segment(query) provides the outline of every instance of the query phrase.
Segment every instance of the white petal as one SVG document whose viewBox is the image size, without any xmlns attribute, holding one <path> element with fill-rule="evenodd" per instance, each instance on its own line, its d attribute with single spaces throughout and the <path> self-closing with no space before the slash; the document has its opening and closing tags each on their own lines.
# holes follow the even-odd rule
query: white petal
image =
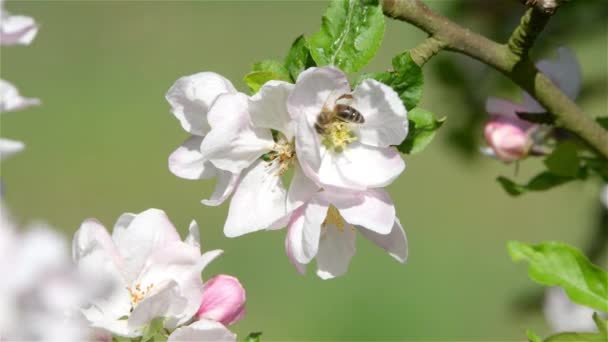
<svg viewBox="0 0 608 342">
<path fill-rule="evenodd" d="M 196 74 L 182 77 L 176 81 L 166 94 L 166 98 L 171 106 L 171 110 L 186 131 L 192 134 L 202 136 L 206 134 L 209 130 L 209 125 L 207 119 L 207 114 L 212 104 L 220 94 L 237 92 L 229 80 L 218 74 L 211 72 L 202 72 Z"/>
<path fill-rule="evenodd" d="M 382 248 L 398 261 L 404 264 L 407 259 L 408 253 L 408 248 L 407 239 L 404 231 L 398 218 L 395 218 L 394 226 L 389 234 L 383 235 L 359 226 L 359 232 L 366 238 Z"/>
<path fill-rule="evenodd" d="M 262 160 L 258 160 L 249 168 L 243 172 L 243 176 L 236 189 L 230 204 L 228 215 L 224 228 L 224 232 L 227 237 L 235 237 L 270 227 L 275 222 L 286 215 L 286 193 L 281 180 L 278 174 L 278 168 L 276 163 L 271 164 Z"/>
<path fill-rule="evenodd" d="M 294 88 L 287 101 L 289 113 L 295 120 L 302 115 L 314 121 L 319 114 L 326 103 L 331 104 L 340 96 L 350 92 L 350 86 L 346 75 L 340 70 L 334 67 L 314 67 L 306 70 L 299 75 Z"/>
<path fill-rule="evenodd" d="M 209 199 L 205 199 L 201 201 L 204 205 L 211 206 L 217 206 L 223 203 L 232 193 L 238 183 L 240 178 L 240 174 L 234 174 L 230 172 L 221 170 L 217 170 L 218 176 L 216 187 L 214 192 Z"/>
<path fill-rule="evenodd" d="M 200 250 L 201 247 L 200 242 L 200 234 L 199 227 L 195 220 L 192 220 L 189 226 L 188 233 L 187 238 L 186 236 L 185 242 L 189 244 L 194 247 L 198 248 Z"/>
<path fill-rule="evenodd" d="M 220 323 L 210 320 L 202 319 L 187 326 L 181 327 L 172 332 L 168 339 L 168 342 L 184 342 L 188 341 L 197 342 L 236 342 L 237 336 Z"/>
<path fill-rule="evenodd" d="M 545 318 L 551 327 L 554 333 L 569 332 L 593 332 L 598 330 L 594 323 L 592 317 L 595 310 L 575 303 L 571 301 L 564 290 L 559 287 L 551 287 L 546 290 L 543 309 Z"/>
<path fill-rule="evenodd" d="M 317 254 L 319 246 L 319 241 L 321 234 L 321 227 L 326 217 L 329 206 L 329 204 L 320 197 L 315 198 L 294 212 L 288 227 L 289 229 L 288 237 L 290 250 L 291 254 L 296 261 L 303 264 L 309 263 Z"/>
<path fill-rule="evenodd" d="M 395 220 L 395 210 L 394 205 L 389 195 L 385 191 L 378 189 L 374 189 L 354 194 L 326 191 L 321 194 L 326 198 L 337 208 L 344 219 L 350 224 L 364 227 L 380 234 L 388 234 L 393 228 Z"/>
<path fill-rule="evenodd" d="M 25 144 L 23 142 L 7 139 L 0 138 L 0 160 L 3 160 L 21 151 L 25 148 Z"/>
<path fill-rule="evenodd" d="M 208 179 L 214 177 L 216 174 L 216 168 L 208 161 L 204 160 L 200 150 L 203 137 L 194 135 L 189 138 L 169 156 L 168 164 L 170 171 L 177 176 L 186 179 Z"/>
<path fill-rule="evenodd" d="M 301 116 L 295 120 L 297 129 L 296 138 L 296 153 L 298 158 L 298 162 L 305 174 L 315 182 L 319 181 L 318 173 L 323 161 L 322 156 L 322 152 L 324 149 L 320 142 L 318 133 L 315 131 L 314 126 L 315 120 L 311 121 L 304 116 Z"/>
<path fill-rule="evenodd" d="M 301 231 L 294 227 L 290 221 L 288 224 L 288 231 L 285 240 L 285 247 L 286 253 L 290 262 L 296 269 L 300 274 L 305 274 L 306 268 L 306 264 L 300 263 L 295 257 L 293 252 L 292 241 L 296 241 L 296 236 L 291 235 L 295 233 L 301 234 Z M 292 220 L 302 216 L 303 208 L 298 208 L 294 213 L 292 216 Z M 299 209 L 300 213 L 297 213 Z M 297 238 L 301 240 L 299 236 Z"/>
<path fill-rule="evenodd" d="M 340 229 L 332 224 L 327 224 L 323 231 L 323 234 L 319 243 L 319 250 L 316 257 L 317 263 L 317 275 L 323 279 L 331 279 L 345 274 L 348 269 L 350 262 L 356 251 L 356 233 L 354 227 L 347 225 Z"/>
<path fill-rule="evenodd" d="M 287 108 L 287 99 L 290 93 L 293 89 L 294 85 L 287 82 L 279 81 L 269 81 L 263 85 L 261 89 L 253 96 L 249 99 L 249 111 L 251 115 L 251 119 L 254 126 L 262 128 L 268 128 L 276 130 L 284 134 L 290 141 L 294 135 L 294 123 L 289 114 Z"/>
<path fill-rule="evenodd" d="M 208 114 L 212 129 L 202 142 L 201 149 L 203 156 L 212 162 L 217 168 L 234 173 L 238 173 L 249 166 L 262 155 L 272 149 L 274 143 L 270 129 L 253 128 L 248 111 L 247 97 L 242 93 L 226 94 L 218 97 Z"/>
<path fill-rule="evenodd" d="M 296 161 L 293 177 L 287 195 L 287 211 L 290 212 L 299 207 L 311 199 L 313 195 L 319 191 L 320 187 L 308 177 L 304 173 L 298 161 Z"/>
<path fill-rule="evenodd" d="M 364 123 L 358 126 L 358 136 L 361 142 L 372 146 L 383 147 L 387 147 L 393 145 L 399 145 L 406 138 L 408 131 L 408 126 L 407 111 L 403 103 L 396 92 L 391 88 L 375 80 L 367 79 L 362 82 L 353 92 L 354 101 L 351 106 L 359 111 L 365 119 Z"/>
<path fill-rule="evenodd" d="M 10 83 L 0 79 L 0 113 L 2 113 L 21 110 L 31 106 L 38 105 L 40 104 L 40 100 L 35 98 L 27 98 L 20 95 L 18 89 Z"/>
<path fill-rule="evenodd" d="M 0 10 L 0 45 L 28 45 L 32 42 L 36 35 L 38 30 L 38 26 L 32 18 L 30 17 L 18 15 L 11 15 L 4 10 Z"/>
<path fill-rule="evenodd" d="M 157 318 L 170 316 L 176 312 L 182 311 L 186 304 L 186 299 L 180 296 L 177 282 L 172 280 L 162 284 L 157 284 L 156 289 L 152 289 L 153 293 L 148 295 L 140 302 L 135 306 L 128 319 L 128 328 L 141 328 L 153 320 Z"/>
<path fill-rule="evenodd" d="M 322 165 L 319 171 L 319 181 L 323 184 L 354 189 L 361 189 L 384 187 L 392 183 L 401 173 L 405 168 L 405 163 L 397 151 L 393 148 L 380 148 L 353 142 L 341 153 L 327 152 L 324 156 Z"/>
<path fill-rule="evenodd" d="M 113 231 L 113 239 L 119 250 L 126 264 L 126 273 L 130 281 L 140 273 L 149 255 L 156 250 L 172 242 L 181 241 L 180 237 L 175 228 L 167 216 L 162 210 L 156 209 L 149 209 L 135 216 L 130 222 L 126 229 L 121 229 L 119 224 Z M 122 220 L 116 223 L 122 223 Z"/>
</svg>

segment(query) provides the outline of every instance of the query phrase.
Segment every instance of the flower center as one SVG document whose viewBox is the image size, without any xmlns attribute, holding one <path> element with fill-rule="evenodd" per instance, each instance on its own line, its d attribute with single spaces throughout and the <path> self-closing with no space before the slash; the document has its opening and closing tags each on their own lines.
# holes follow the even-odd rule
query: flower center
<svg viewBox="0 0 608 342">
<path fill-rule="evenodd" d="M 131 298 L 131 302 L 133 307 L 137 304 L 142 300 L 149 294 L 151 290 L 154 286 L 154 284 L 150 284 L 144 288 L 140 285 L 142 284 L 137 283 L 134 287 L 127 287 L 127 289 Z"/>
<path fill-rule="evenodd" d="M 351 129 L 351 125 L 347 122 L 342 121 L 337 118 L 325 127 L 321 140 L 322 144 L 328 149 L 335 152 L 342 152 L 346 146 L 353 142 L 357 140 L 357 136 L 353 133 Z"/>
<path fill-rule="evenodd" d="M 278 163 L 278 175 L 281 176 L 295 163 L 296 157 L 295 147 L 294 143 L 289 141 L 285 138 L 281 137 L 275 144 L 272 151 L 261 157 L 272 165 L 275 163 Z"/>
</svg>

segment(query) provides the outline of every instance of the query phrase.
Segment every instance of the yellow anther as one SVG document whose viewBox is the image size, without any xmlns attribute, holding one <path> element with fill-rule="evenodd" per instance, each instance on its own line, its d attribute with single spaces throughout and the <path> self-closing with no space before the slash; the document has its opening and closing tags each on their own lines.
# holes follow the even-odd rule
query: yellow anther
<svg viewBox="0 0 608 342">
<path fill-rule="evenodd" d="M 154 286 L 154 284 L 150 284 L 143 290 L 142 291 L 141 286 L 138 282 L 132 289 L 132 287 L 128 287 L 126 288 L 129 293 L 131 300 L 132 306 L 134 306 L 146 297 Z"/>
<path fill-rule="evenodd" d="M 322 137 L 322 143 L 329 149 L 335 152 L 342 152 L 346 146 L 353 142 L 357 140 L 356 136 L 351 130 L 351 125 L 345 121 L 336 120 L 327 126 L 324 133 Z"/>
</svg>

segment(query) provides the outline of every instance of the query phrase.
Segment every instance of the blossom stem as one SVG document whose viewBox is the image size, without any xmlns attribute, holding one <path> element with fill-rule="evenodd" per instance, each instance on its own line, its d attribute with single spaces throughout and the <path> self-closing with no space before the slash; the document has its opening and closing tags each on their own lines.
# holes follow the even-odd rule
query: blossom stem
<svg viewBox="0 0 608 342">
<path fill-rule="evenodd" d="M 410 23 L 429 34 L 434 39 L 441 41 L 443 49 L 463 54 L 473 58 L 496 69 L 508 77 L 532 96 L 551 113 L 556 116 L 556 124 L 568 129 L 590 145 L 599 153 L 608 159 L 608 132 L 587 115 L 554 84 L 548 77 L 538 71 L 525 52 L 531 47 L 538 33 L 530 35 L 524 41 L 531 46 L 522 48 L 521 53 L 515 53 L 509 48 L 509 44 L 502 44 L 498 43 L 459 25 L 432 10 L 419 0 L 382 0 L 383 13 L 389 17 Z M 561 0 L 537 0 L 526 2 L 538 10 L 540 5 L 543 12 L 534 13 L 529 10 L 525 14 L 532 16 L 526 20 L 528 29 L 522 28 L 518 35 L 531 29 L 541 30 L 549 16 L 545 14 L 544 20 L 531 18 L 544 13 L 554 13 Z M 435 54 L 425 54 L 418 59 L 426 61 Z"/>
</svg>

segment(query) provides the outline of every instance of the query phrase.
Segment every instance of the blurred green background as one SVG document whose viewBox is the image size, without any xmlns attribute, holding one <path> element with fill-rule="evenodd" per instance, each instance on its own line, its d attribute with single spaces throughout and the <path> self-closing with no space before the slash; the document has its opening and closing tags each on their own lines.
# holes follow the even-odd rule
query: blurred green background
<svg viewBox="0 0 608 342">
<path fill-rule="evenodd" d="M 549 331 L 538 310 L 522 310 L 541 288 L 527 279 L 525 267 L 511 263 L 504 245 L 511 238 L 525 241 L 562 240 L 584 248 L 597 221 L 599 183 L 573 183 L 544 194 L 532 194 L 516 199 L 507 196 L 494 180 L 500 174 L 523 181 L 540 169 L 539 160 L 523 162 L 516 177 L 514 167 L 475 156 L 481 135 L 479 119 L 484 117 L 483 102 L 489 94 L 517 99 L 520 91 L 496 72 L 458 55 L 446 53 L 427 64 L 423 106 L 449 119 L 436 140 L 423 154 L 406 157 L 407 169 L 389 189 L 409 239 L 410 257 L 406 266 L 398 263 L 367 241 L 359 238 L 358 251 L 346 276 L 328 282 L 318 279 L 310 265 L 307 276 L 300 276 L 287 261 L 283 245 L 285 231 L 263 232 L 229 240 L 221 234 L 228 204 L 217 208 L 205 207 L 198 202 L 212 192 L 214 181 L 186 181 L 172 175 L 167 168 L 167 157 L 187 136 L 169 110 L 163 95 L 177 78 L 208 69 L 230 78 L 241 91 L 247 90 L 241 80 L 255 60 L 283 57 L 295 36 L 317 32 L 327 1 L 251 1 L 247 2 L 165 1 L 8 1 L 9 11 L 34 17 L 42 25 L 38 36 L 30 47 L 3 47 L 1 51 L 1 77 L 17 85 L 23 95 L 42 98 L 43 106 L 2 116 L 1 136 L 24 141 L 27 150 L 3 163 L 1 173 L 6 204 L 22 223 L 41 218 L 71 236 L 85 218 L 96 217 L 110 227 L 122 212 L 139 212 L 152 207 L 164 209 L 182 233 L 192 218 L 200 223 L 204 249 L 224 248 L 226 254 L 206 269 L 204 277 L 223 272 L 239 277 L 248 291 L 247 317 L 233 328 L 242 338 L 250 331 L 263 331 L 264 341 L 297 340 L 523 341 L 526 327 L 543 334 Z M 572 48 L 580 59 L 586 86 L 579 105 L 594 115 L 607 115 L 607 5 L 606 1 L 573 1 L 555 16 L 534 52 L 536 56 L 549 56 L 561 44 Z M 472 1 L 427 1 L 433 7 L 457 21 L 504 41 L 524 10 L 516 0 Z M 387 68 L 393 55 L 417 44 L 425 36 L 412 26 L 387 19 L 386 35 L 379 53 L 365 71 L 380 71 Z"/>
</svg>

